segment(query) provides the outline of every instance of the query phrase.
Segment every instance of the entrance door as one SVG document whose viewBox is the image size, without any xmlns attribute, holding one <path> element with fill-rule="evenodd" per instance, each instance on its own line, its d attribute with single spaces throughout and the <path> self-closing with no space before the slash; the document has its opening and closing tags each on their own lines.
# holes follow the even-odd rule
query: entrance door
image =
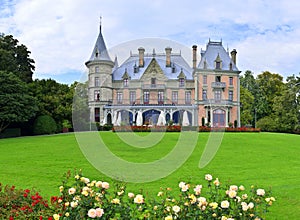
<svg viewBox="0 0 300 220">
<path fill-rule="evenodd" d="M 225 127 L 226 123 L 225 124 L 226 119 L 225 115 L 225 111 L 221 109 L 216 109 L 218 110 L 214 110 L 213 113 L 213 127 Z"/>
</svg>

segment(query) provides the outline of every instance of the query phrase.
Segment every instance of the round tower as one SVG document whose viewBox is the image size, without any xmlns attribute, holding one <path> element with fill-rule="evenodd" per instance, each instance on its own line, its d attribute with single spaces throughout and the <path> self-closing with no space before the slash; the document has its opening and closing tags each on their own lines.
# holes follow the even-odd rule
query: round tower
<svg viewBox="0 0 300 220">
<path fill-rule="evenodd" d="M 103 109 L 104 105 L 110 105 L 113 97 L 112 86 L 112 69 L 115 63 L 111 59 L 108 53 L 104 40 L 101 29 L 101 23 L 100 26 L 100 31 L 90 58 L 85 64 L 88 69 L 88 99 L 90 111 L 90 118 L 92 122 L 100 122 L 104 119 Z"/>
</svg>

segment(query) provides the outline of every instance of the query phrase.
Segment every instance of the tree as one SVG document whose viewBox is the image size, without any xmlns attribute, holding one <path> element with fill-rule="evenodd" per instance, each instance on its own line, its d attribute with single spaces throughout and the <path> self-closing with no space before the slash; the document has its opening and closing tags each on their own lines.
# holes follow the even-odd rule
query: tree
<svg viewBox="0 0 300 220">
<path fill-rule="evenodd" d="M 71 121 L 72 117 L 72 112 L 73 90 L 69 86 L 65 84 L 61 84 L 52 79 L 46 79 L 48 80 L 42 79 L 43 80 L 36 79 L 29 85 L 30 87 L 31 94 L 36 97 L 38 101 L 39 111 L 39 115 L 51 115 L 56 122 L 58 126 L 58 130 L 62 130 L 62 123 L 66 120 Z"/>
<path fill-rule="evenodd" d="M 244 75 L 240 77 L 240 85 L 244 88 L 248 90 L 254 97 L 255 95 L 256 94 L 258 90 L 258 86 L 256 81 L 254 77 L 254 74 L 249 70 L 247 70 Z"/>
<path fill-rule="evenodd" d="M 241 115 L 241 124 L 243 125 L 247 125 L 252 124 L 253 120 L 253 113 L 254 97 L 249 90 L 245 89 L 242 85 L 240 88 L 240 100 L 242 104 Z"/>
<path fill-rule="evenodd" d="M 28 88 L 26 84 L 20 80 L 17 76 L 12 73 L 8 73 L 3 71 L 0 71 L 0 113 L 0 133 L 12 123 L 15 122 L 24 122 L 34 117 L 38 109 L 36 103 L 36 99 L 28 94 Z"/>
<path fill-rule="evenodd" d="M 75 88 L 74 95 L 72 110 L 73 125 L 76 132 L 77 131 L 87 130 L 89 129 L 90 121 L 90 113 L 88 105 L 88 84 L 87 82 L 85 83 L 76 83 L 71 86 Z"/>
<path fill-rule="evenodd" d="M 296 129 L 295 128 L 298 123 L 297 112 L 297 105 L 293 91 L 287 89 L 283 91 L 281 96 L 278 96 L 274 98 L 273 109 L 275 118 L 274 116 L 273 120 L 276 122 L 277 128 L 277 130 L 281 132 L 292 132 Z"/>
<path fill-rule="evenodd" d="M 283 78 L 280 74 L 270 73 L 268 70 L 257 76 L 257 80 L 258 88 L 259 88 L 258 95 L 256 99 L 256 107 L 259 119 L 266 116 L 271 115 L 272 111 L 272 107 L 274 102 L 274 98 L 281 95 L 281 93 L 284 88 Z"/>
<path fill-rule="evenodd" d="M 32 80 L 32 75 L 35 68 L 34 64 L 34 60 L 30 58 L 30 52 L 25 45 L 21 44 L 21 45 L 17 44 L 20 42 L 16 39 L 14 39 L 12 35 L 8 35 L 0 34 L 0 71 L 12 72 L 13 73 L 18 76 L 21 80 L 27 83 L 31 82 Z"/>
</svg>

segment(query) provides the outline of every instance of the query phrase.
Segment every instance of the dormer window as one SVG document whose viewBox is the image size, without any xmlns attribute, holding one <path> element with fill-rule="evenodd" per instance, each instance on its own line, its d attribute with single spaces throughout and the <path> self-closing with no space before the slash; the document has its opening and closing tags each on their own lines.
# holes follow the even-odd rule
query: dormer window
<svg viewBox="0 0 300 220">
<path fill-rule="evenodd" d="M 203 69 L 207 69 L 207 64 L 206 59 L 204 62 Z"/>
<path fill-rule="evenodd" d="M 128 78 L 124 78 L 126 79 L 123 79 L 123 85 L 124 87 L 128 87 Z"/>
<path fill-rule="evenodd" d="M 183 71 L 183 69 L 181 69 L 181 71 L 178 76 L 179 82 L 179 87 L 184 87 L 185 85 L 185 81 L 186 77 Z"/>
<path fill-rule="evenodd" d="M 229 68 L 230 72 L 231 71 L 233 70 L 233 66 L 232 63 L 230 63 Z"/>
<path fill-rule="evenodd" d="M 176 68 L 173 62 L 172 67 L 172 73 L 175 73 L 176 72 Z"/>
<path fill-rule="evenodd" d="M 216 69 L 221 69 L 221 62 L 216 62 Z"/>
<path fill-rule="evenodd" d="M 124 87 L 128 87 L 128 85 L 130 77 L 128 73 L 127 72 L 127 68 L 125 68 L 125 71 L 122 77 L 123 81 L 123 85 Z"/>
<path fill-rule="evenodd" d="M 219 54 L 218 54 L 216 59 L 215 62 L 215 69 L 220 69 L 223 67 L 221 65 L 222 61 Z"/>
<path fill-rule="evenodd" d="M 96 48 L 95 55 L 95 56 L 97 59 L 99 55 L 98 48 Z"/>
<path fill-rule="evenodd" d="M 134 69 L 134 73 L 138 73 L 139 72 L 139 68 L 136 64 L 135 62 Z"/>
<path fill-rule="evenodd" d="M 185 79 L 183 78 L 179 78 L 179 87 L 184 87 L 185 85 Z"/>
</svg>

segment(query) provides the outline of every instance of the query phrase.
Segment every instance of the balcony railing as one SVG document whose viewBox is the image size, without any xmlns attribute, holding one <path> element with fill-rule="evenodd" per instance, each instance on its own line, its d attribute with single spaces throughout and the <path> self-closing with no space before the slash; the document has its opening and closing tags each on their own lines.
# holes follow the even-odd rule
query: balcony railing
<svg viewBox="0 0 300 220">
<path fill-rule="evenodd" d="M 183 99 L 173 100 L 173 101 L 168 99 L 162 100 L 155 99 L 143 100 L 139 99 L 133 100 L 126 99 L 120 100 L 115 99 L 117 100 L 110 100 L 109 106 L 110 105 L 128 105 L 132 106 L 143 105 L 151 105 L 155 106 L 160 105 L 166 106 L 164 105 L 170 105 L 174 106 L 179 105 L 192 105 L 193 101 L 194 100 L 187 100 Z"/>
<path fill-rule="evenodd" d="M 213 87 L 211 88 L 217 88 L 221 89 L 226 88 L 226 83 L 224 82 L 212 82 L 211 86 Z"/>
<path fill-rule="evenodd" d="M 165 84 L 143 84 L 142 87 L 142 89 L 148 90 L 157 89 L 162 89 L 162 90 L 166 88 Z"/>
<path fill-rule="evenodd" d="M 223 100 L 225 99 L 220 100 L 210 99 L 206 99 L 208 100 L 203 100 L 203 104 L 207 106 L 212 105 L 224 105 L 228 106 L 233 105 L 233 101 L 231 100 Z"/>
</svg>

